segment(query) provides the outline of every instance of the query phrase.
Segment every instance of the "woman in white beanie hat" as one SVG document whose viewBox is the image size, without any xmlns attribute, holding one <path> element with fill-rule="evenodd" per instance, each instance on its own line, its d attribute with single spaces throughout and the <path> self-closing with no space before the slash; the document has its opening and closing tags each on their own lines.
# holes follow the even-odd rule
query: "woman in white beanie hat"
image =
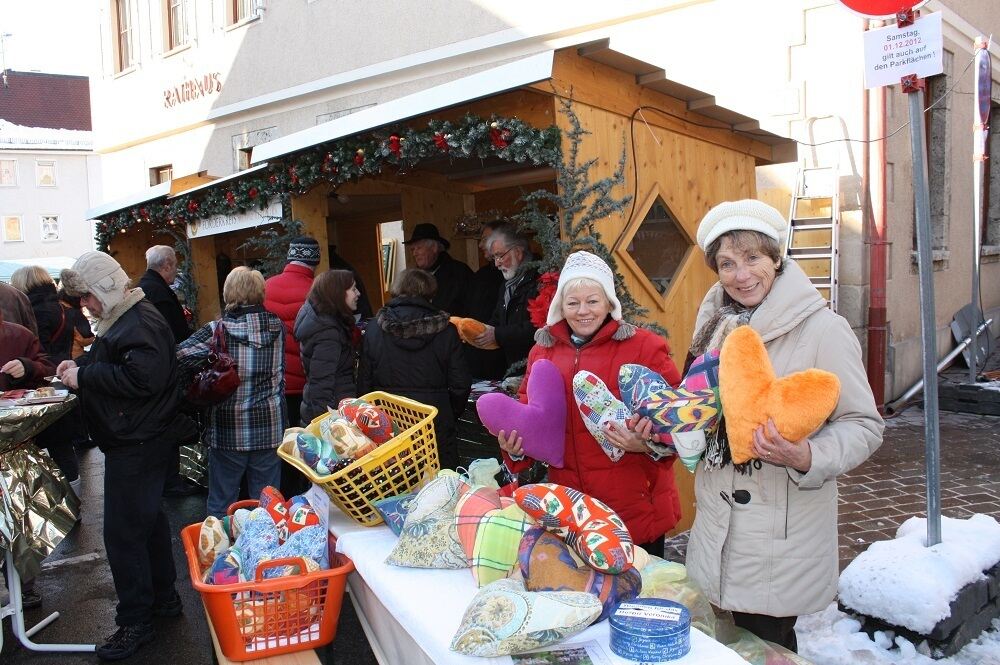
<svg viewBox="0 0 1000 665">
<path fill-rule="evenodd" d="M 521 385 L 521 401 L 527 401 L 526 388 L 532 364 L 539 359 L 548 359 L 558 367 L 563 378 L 567 408 L 564 468 L 549 467 L 549 481 L 581 491 L 608 504 L 624 521 L 634 542 L 656 555 L 663 555 L 663 536 L 680 519 L 680 505 L 672 468 L 673 458 L 654 460 L 650 454 L 648 425 L 637 430 L 603 430 L 608 443 L 624 452 L 616 462 L 602 448 L 584 422 L 574 396 L 574 376 L 584 369 L 599 377 L 619 400 L 618 376 L 622 364 L 639 363 L 659 373 L 673 385 L 679 383 L 680 377 L 663 338 L 623 320 L 612 271 L 602 258 L 581 250 L 570 255 L 560 273 L 557 289 L 548 312 L 547 325 L 536 333 L 536 343 L 528 355 L 528 373 Z M 534 460 L 523 457 L 522 439 L 515 430 L 509 433 L 501 431 L 498 437 L 508 467 L 515 472 L 527 469 Z"/>
<path fill-rule="evenodd" d="M 733 612 L 736 623 L 763 638 L 796 650 L 794 625 L 798 615 L 823 610 L 836 595 L 838 575 L 837 508 L 836 477 L 859 465 L 881 445 L 883 426 L 862 366 L 860 345 L 847 321 L 827 308 L 825 300 L 795 261 L 781 257 L 787 222 L 775 208 L 754 199 L 721 203 L 707 212 L 698 229 L 697 240 L 719 280 L 707 293 L 698 313 L 689 360 L 709 350 L 720 348 L 727 335 L 739 325 L 749 325 L 760 334 L 775 372 L 780 376 L 815 367 L 836 373 L 841 385 L 840 400 L 825 425 L 806 439 L 794 443 L 783 439 L 771 422 L 754 434 L 754 460 L 734 466 L 723 419 L 719 429 L 708 437 L 706 453 L 696 470 L 695 487 L 697 511 L 687 550 L 687 570 L 716 607 Z"/>
</svg>

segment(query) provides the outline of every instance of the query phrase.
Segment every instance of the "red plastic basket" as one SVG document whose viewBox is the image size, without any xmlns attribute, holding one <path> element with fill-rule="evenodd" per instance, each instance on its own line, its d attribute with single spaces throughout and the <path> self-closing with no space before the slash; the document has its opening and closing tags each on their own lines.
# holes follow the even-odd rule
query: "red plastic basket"
<svg viewBox="0 0 1000 665">
<path fill-rule="evenodd" d="M 335 551 L 336 541 L 331 535 L 328 542 L 331 569 L 264 580 L 262 574 L 266 568 L 299 564 L 301 571 L 307 570 L 301 558 L 274 559 L 259 565 L 255 581 L 224 585 L 205 584 L 201 581 L 204 572 L 198 564 L 197 551 L 201 523 L 182 528 L 181 537 L 187 559 L 193 588 L 201 594 L 209 620 L 214 628 L 223 654 L 232 661 L 245 661 L 321 647 L 335 638 L 348 573 L 354 571 L 354 564 L 349 558 Z M 257 501 L 235 503 L 232 508 L 257 506 Z"/>
</svg>

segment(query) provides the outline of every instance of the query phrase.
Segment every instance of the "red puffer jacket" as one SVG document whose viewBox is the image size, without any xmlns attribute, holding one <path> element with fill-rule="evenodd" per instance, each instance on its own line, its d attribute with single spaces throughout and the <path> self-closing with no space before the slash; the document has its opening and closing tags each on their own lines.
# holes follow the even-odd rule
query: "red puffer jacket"
<svg viewBox="0 0 1000 665">
<path fill-rule="evenodd" d="M 285 394 L 302 395 L 305 384 L 305 375 L 300 356 L 299 345 L 293 334 L 294 324 L 298 313 L 306 299 L 314 278 L 313 268 L 289 262 L 281 273 L 266 280 L 264 305 L 265 309 L 277 315 L 285 326 Z"/>
<path fill-rule="evenodd" d="M 665 340 L 647 330 L 612 320 L 605 324 L 589 342 L 578 348 L 571 343 L 569 325 L 564 320 L 548 328 L 552 341 L 551 346 L 538 342 L 528 356 L 529 375 L 532 362 L 545 357 L 559 368 L 563 377 L 568 411 L 565 448 L 565 468 L 549 467 L 549 481 L 576 489 L 601 500 L 614 509 L 625 522 L 635 543 L 647 543 L 657 539 L 671 529 L 680 518 L 680 501 L 673 475 L 673 458 L 655 462 L 645 454 L 627 453 L 616 463 L 610 460 L 587 430 L 573 396 L 572 381 L 577 371 L 588 370 L 603 380 L 616 397 L 620 397 L 618 378 L 620 366 L 629 363 L 641 364 L 659 373 L 673 386 L 678 385 L 681 378 L 672 360 Z M 528 459 L 515 462 L 505 455 L 507 466 L 516 472 L 526 469 L 532 461 Z M 521 400 L 526 401 L 527 374 L 521 385 Z M 626 339 L 614 339 L 616 333 Z"/>
</svg>

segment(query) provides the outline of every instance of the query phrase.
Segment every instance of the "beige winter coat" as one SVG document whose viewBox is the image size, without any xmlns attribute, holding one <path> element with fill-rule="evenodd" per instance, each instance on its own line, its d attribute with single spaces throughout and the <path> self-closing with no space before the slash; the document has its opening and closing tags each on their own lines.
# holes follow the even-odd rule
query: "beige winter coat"
<svg viewBox="0 0 1000 665">
<path fill-rule="evenodd" d="M 789 260 L 766 298 L 753 314 L 749 324 L 761 335 L 778 377 L 813 367 L 835 372 L 841 382 L 840 400 L 826 424 L 810 437 L 813 464 L 806 475 L 790 468 L 766 463 L 748 475 L 739 474 L 731 464 L 716 470 L 707 470 L 703 461 L 695 471 L 696 515 L 687 551 L 688 574 L 701 585 L 712 603 L 722 609 L 780 617 L 795 616 L 819 611 L 835 598 L 838 576 L 837 477 L 864 462 L 881 444 L 884 424 L 877 411 L 862 362 L 860 345 L 846 320 L 830 311 L 798 265 Z M 717 283 L 707 294 L 698 313 L 697 331 L 722 304 L 723 287 Z M 749 492 L 749 501 L 742 504 L 732 499 L 738 490 Z"/>
</svg>

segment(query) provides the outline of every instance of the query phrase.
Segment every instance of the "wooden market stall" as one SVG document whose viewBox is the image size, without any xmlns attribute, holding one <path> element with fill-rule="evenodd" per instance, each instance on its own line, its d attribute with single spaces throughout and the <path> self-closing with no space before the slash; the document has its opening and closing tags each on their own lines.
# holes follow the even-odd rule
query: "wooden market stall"
<svg viewBox="0 0 1000 665">
<path fill-rule="evenodd" d="M 759 129 L 753 120 L 717 105 L 712 96 L 669 80 L 661 68 L 618 51 L 606 40 L 536 55 L 349 115 L 253 148 L 254 169 L 187 191 L 172 191 L 171 221 L 183 221 L 185 212 L 225 195 L 231 203 L 244 201 L 248 191 L 285 186 L 291 194 L 290 213 L 323 248 L 331 246 L 359 272 L 376 310 L 387 285 L 382 262 L 382 223 L 401 221 L 406 238 L 417 223 L 431 222 L 452 241 L 451 254 L 476 269 L 481 264 L 476 239 L 456 232 L 457 219 L 491 210 L 514 214 L 522 194 L 541 188 L 559 192 L 555 159 L 538 163 L 505 159 L 506 149 L 466 158 L 458 146 L 444 147 L 437 133 L 433 140 L 441 149 L 409 160 L 398 139 L 408 130 L 429 132 L 446 120 L 458 126 L 468 114 L 501 120 L 489 132 L 496 148 L 512 118 L 538 130 L 558 126 L 565 153 L 572 121 L 560 108 L 571 97 L 573 111 L 589 134 L 580 144 L 580 160 L 595 159 L 591 180 L 612 177 L 625 150 L 623 181 L 612 194 L 633 199 L 622 211 L 599 220 L 596 229 L 613 253 L 632 297 L 649 312 L 648 319 L 667 329 L 675 363 L 682 366 L 700 301 L 715 279 L 694 241 L 699 220 L 717 202 L 755 196 L 755 166 L 794 159 L 794 143 Z M 245 221 L 190 240 L 191 268 L 199 296 L 198 319 L 204 321 L 218 315 L 218 258 L 223 255 L 238 263 L 259 258 L 240 253 L 239 246 L 257 229 Z M 117 210 L 102 217 L 104 237 L 123 265 L 134 267 L 148 243 L 149 229 L 127 222 L 138 217 Z M 677 530 L 688 529 L 693 518 L 693 476 L 676 464 L 686 514 Z M 329 266 L 326 251 L 320 269 Z"/>
</svg>

